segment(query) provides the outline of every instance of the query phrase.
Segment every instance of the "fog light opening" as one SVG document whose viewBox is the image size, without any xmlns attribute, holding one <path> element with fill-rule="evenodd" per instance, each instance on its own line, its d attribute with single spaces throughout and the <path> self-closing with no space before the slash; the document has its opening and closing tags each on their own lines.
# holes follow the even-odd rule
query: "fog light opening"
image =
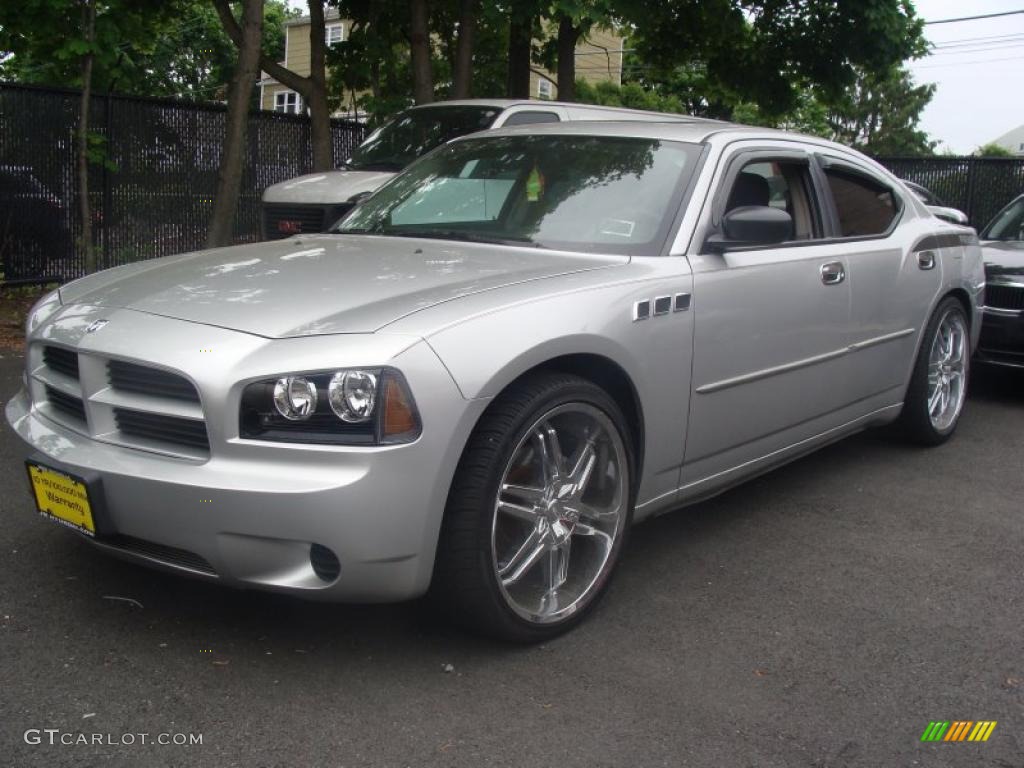
<svg viewBox="0 0 1024 768">
<path fill-rule="evenodd" d="M 310 560 L 313 571 L 320 579 L 326 582 L 332 582 L 336 580 L 340 573 L 340 563 L 336 555 L 327 547 L 315 543 L 310 546 Z"/>
</svg>

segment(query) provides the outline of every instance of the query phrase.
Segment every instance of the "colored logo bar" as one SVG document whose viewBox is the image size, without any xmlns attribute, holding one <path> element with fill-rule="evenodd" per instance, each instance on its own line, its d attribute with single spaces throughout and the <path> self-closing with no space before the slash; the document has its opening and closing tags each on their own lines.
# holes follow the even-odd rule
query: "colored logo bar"
<svg viewBox="0 0 1024 768">
<path fill-rule="evenodd" d="M 998 721 L 931 721 L 919 739 L 923 742 L 953 741 L 958 742 L 968 741 L 975 742 L 988 741 Z"/>
</svg>

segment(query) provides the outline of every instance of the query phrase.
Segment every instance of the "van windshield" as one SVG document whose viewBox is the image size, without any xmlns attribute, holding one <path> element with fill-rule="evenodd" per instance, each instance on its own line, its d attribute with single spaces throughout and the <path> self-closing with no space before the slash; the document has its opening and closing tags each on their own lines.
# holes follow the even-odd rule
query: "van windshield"
<svg viewBox="0 0 1024 768">
<path fill-rule="evenodd" d="M 400 113 L 371 134 L 354 152 L 347 164 L 347 169 L 369 171 L 399 171 L 414 160 L 451 139 L 489 128 L 502 110 L 498 107 L 488 106 L 463 105 L 459 106 L 442 106 L 413 109 Z"/>
</svg>

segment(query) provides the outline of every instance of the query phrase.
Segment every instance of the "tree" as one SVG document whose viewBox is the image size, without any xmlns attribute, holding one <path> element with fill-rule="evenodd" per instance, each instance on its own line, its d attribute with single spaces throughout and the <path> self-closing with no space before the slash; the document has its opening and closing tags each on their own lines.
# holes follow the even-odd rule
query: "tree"
<svg viewBox="0 0 1024 768">
<path fill-rule="evenodd" d="M 453 68 L 453 81 L 451 95 L 452 99 L 463 99 L 468 98 L 471 92 L 473 69 L 473 54 L 477 25 L 477 12 L 480 4 L 478 0 L 458 0 L 458 26 L 457 43 Z"/>
<path fill-rule="evenodd" d="M 251 90 L 259 69 L 263 16 L 263 0 L 242 0 L 238 61 L 228 93 L 228 111 L 216 192 L 211 220 L 208 227 L 207 246 L 213 247 L 231 244 L 234 219 L 240 191 Z"/>
<path fill-rule="evenodd" d="M 881 73 L 873 73 L 859 68 L 855 82 L 830 103 L 825 103 L 827 114 L 826 119 L 834 139 L 870 154 L 891 156 L 931 154 L 935 145 L 918 126 L 922 112 L 931 100 L 937 87 L 933 84 L 915 85 L 910 71 L 902 65 Z"/>
<path fill-rule="evenodd" d="M 993 142 L 991 142 L 978 147 L 973 154 L 980 157 L 995 158 L 1012 158 L 1016 157 L 1013 153 L 1002 146 Z"/>
<path fill-rule="evenodd" d="M 648 87 L 676 94 L 698 114 L 729 119 L 736 104 L 753 103 L 768 117 L 781 117 L 798 106 L 801 94 L 812 87 L 829 103 L 856 82 L 859 70 L 882 74 L 900 63 L 925 51 L 922 21 L 916 17 L 910 0 L 862 0 L 856 3 L 825 0 L 669 0 L 653 3 L 643 0 L 617 0 L 616 9 L 621 18 L 636 29 L 630 43 L 637 53 L 626 62 L 630 76 Z"/>
<path fill-rule="evenodd" d="M 412 66 L 413 96 L 417 104 L 430 103 L 434 98 L 432 66 L 432 49 L 430 37 L 429 22 L 430 11 L 426 0 L 409 0 L 409 36 Z"/>
<path fill-rule="evenodd" d="M 330 122 L 330 112 L 326 81 L 326 48 L 324 14 L 324 0 L 308 0 L 310 23 L 310 75 L 302 76 L 280 64 L 265 51 L 261 51 L 258 65 L 268 74 L 300 95 L 308 106 L 310 113 L 310 129 L 314 171 L 334 169 L 333 144 Z M 220 18 L 225 31 L 237 48 L 241 49 L 243 36 L 242 30 L 232 12 L 230 0 L 212 0 Z"/>
</svg>

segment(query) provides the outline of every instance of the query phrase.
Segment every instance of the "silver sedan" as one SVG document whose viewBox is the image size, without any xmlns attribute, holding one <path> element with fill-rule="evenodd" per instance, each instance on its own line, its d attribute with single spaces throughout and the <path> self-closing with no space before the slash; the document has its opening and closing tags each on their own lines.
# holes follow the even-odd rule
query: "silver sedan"
<svg viewBox="0 0 1024 768">
<path fill-rule="evenodd" d="M 341 601 L 390 601 L 430 593 L 439 608 L 476 629 L 522 642 L 543 639 L 579 623 L 606 589 L 631 523 L 705 498 L 853 432 L 899 420 L 903 433 L 922 444 L 940 444 L 953 433 L 964 403 L 969 360 L 978 338 L 984 274 L 974 231 L 939 221 L 893 175 L 855 151 L 816 139 L 695 119 L 688 123 L 572 124 L 499 130 L 454 141 L 416 162 L 348 216 L 333 232 L 136 263 L 79 279 L 42 300 L 29 317 L 25 387 L 6 405 L 6 417 L 24 443 L 34 503 L 40 515 L 77 532 L 111 554 L 218 583 Z"/>
</svg>

